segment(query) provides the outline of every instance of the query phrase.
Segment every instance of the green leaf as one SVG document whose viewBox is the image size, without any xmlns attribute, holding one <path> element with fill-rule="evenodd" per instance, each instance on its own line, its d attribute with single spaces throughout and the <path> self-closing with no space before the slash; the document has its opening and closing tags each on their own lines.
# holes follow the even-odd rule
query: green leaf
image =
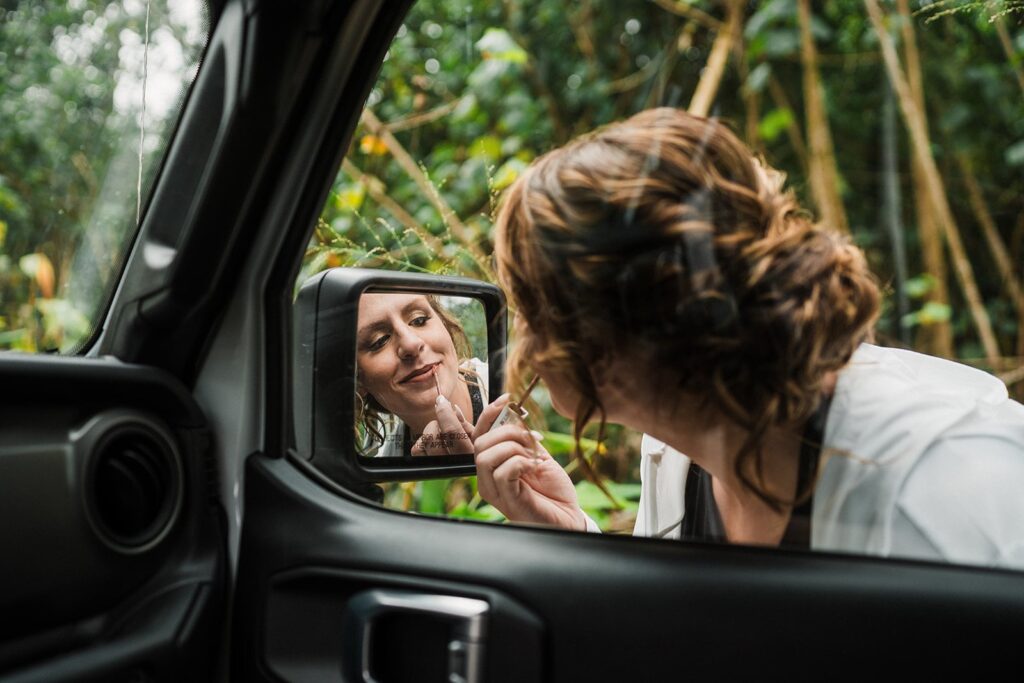
<svg viewBox="0 0 1024 683">
<path fill-rule="evenodd" d="M 759 124 L 758 129 L 760 137 L 766 142 L 772 142 L 778 138 L 794 120 L 792 111 L 787 108 L 778 108 L 770 111 L 763 117 Z"/>
<path fill-rule="evenodd" d="M 948 322 L 951 318 L 951 310 L 948 305 L 937 302 L 928 302 L 919 310 L 906 314 L 902 319 L 902 324 L 907 327 L 912 327 L 916 325 L 927 325 Z"/>
<path fill-rule="evenodd" d="M 488 28 L 482 37 L 477 41 L 476 46 L 485 60 L 495 60 L 518 64 L 525 64 L 528 60 L 528 53 L 520 46 L 516 42 L 506 30 L 498 28 Z"/>
<path fill-rule="evenodd" d="M 770 77 L 772 72 L 770 63 L 764 62 L 754 68 L 749 74 L 744 86 L 747 91 L 751 93 L 758 93 L 762 92 Z"/>
<path fill-rule="evenodd" d="M 475 139 L 468 149 L 469 157 L 481 158 L 488 162 L 493 163 L 497 162 L 501 156 L 501 141 L 497 136 L 488 135 Z"/>
<path fill-rule="evenodd" d="M 492 506 L 488 505 L 484 505 L 478 508 L 471 508 L 467 502 L 462 502 L 447 513 L 449 517 L 495 522 L 504 520 L 505 516 Z"/>
<path fill-rule="evenodd" d="M 904 283 L 904 290 L 909 297 L 915 299 L 920 299 L 927 295 L 935 286 L 936 282 L 935 277 L 928 273 L 924 273 L 916 277 L 908 279 Z"/>
<path fill-rule="evenodd" d="M 575 442 L 573 436 L 569 434 L 554 432 L 543 432 L 543 437 L 542 444 L 549 453 L 554 456 L 559 456 L 563 455 L 570 456 L 574 453 Z M 598 442 L 592 439 L 582 438 L 579 443 L 585 454 L 593 454 L 598 448 Z"/>
<path fill-rule="evenodd" d="M 951 317 L 951 309 L 949 305 L 938 302 L 930 301 L 925 304 L 919 312 L 921 324 L 930 324 L 948 322 Z"/>
<path fill-rule="evenodd" d="M 770 0 L 749 19 L 746 23 L 744 34 L 747 40 L 757 36 L 767 27 L 779 19 L 794 17 L 796 13 L 796 5 L 794 0 Z"/>
<path fill-rule="evenodd" d="M 428 514 L 445 514 L 445 499 L 450 480 L 446 479 L 423 481 L 421 484 L 421 493 L 420 498 L 419 511 Z"/>
<path fill-rule="evenodd" d="M 517 158 L 513 157 L 507 161 L 497 170 L 492 181 L 492 186 L 495 191 L 503 190 L 513 183 L 523 171 L 527 168 L 527 164 Z"/>
<path fill-rule="evenodd" d="M 577 497 L 580 505 L 585 511 L 592 510 L 609 510 L 617 508 L 632 510 L 637 509 L 640 493 L 641 484 L 626 484 L 607 481 L 603 482 L 615 500 L 615 504 L 595 485 L 586 479 L 576 484 Z"/>
<path fill-rule="evenodd" d="M 1004 155 L 1007 165 L 1016 166 L 1024 165 L 1024 139 L 1015 143 L 1005 150 Z"/>
</svg>

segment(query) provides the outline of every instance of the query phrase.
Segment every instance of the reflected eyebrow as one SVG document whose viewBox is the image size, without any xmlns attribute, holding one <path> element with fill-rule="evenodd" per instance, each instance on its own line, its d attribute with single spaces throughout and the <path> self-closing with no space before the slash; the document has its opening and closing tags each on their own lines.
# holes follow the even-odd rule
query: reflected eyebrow
<svg viewBox="0 0 1024 683">
<path fill-rule="evenodd" d="M 385 319 L 375 321 L 359 328 L 357 332 L 357 336 L 362 336 L 369 333 L 380 330 L 387 330 L 391 328 L 390 324 Z M 425 306 L 421 300 L 413 300 L 401 308 L 401 314 L 406 315 L 411 311 L 418 308 L 431 309 L 428 302 Z"/>
</svg>

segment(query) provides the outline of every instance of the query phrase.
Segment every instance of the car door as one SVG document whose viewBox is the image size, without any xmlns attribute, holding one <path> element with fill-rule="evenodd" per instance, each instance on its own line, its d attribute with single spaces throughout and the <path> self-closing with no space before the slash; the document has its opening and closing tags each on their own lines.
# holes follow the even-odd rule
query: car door
<svg viewBox="0 0 1024 683">
<path fill-rule="evenodd" d="M 5 547 L 0 598 L 0 679 L 23 681 L 211 680 L 227 676 L 227 629 L 241 518 L 239 462 L 281 437 L 265 429 L 266 359 L 281 352 L 267 347 L 265 311 L 280 320 L 286 309 L 269 305 L 268 290 L 283 303 L 285 274 L 267 269 L 282 251 L 292 253 L 303 236 L 286 228 L 325 132 L 323 94 L 333 105 L 345 92 L 321 90 L 314 80 L 331 75 L 339 83 L 360 67 L 362 41 L 379 6 L 324 3 L 293 8 L 280 3 L 133 3 L 48 9 L 41 3 L 23 2 L 3 7 L 4 33 L 25 42 L 4 44 L 5 59 L 55 51 L 53 70 L 37 76 L 12 68 L 12 81 L 27 94 L 16 107 L 47 91 L 29 79 L 63 76 L 62 61 L 98 83 L 105 75 L 88 50 L 112 39 L 112 70 L 131 75 L 129 96 L 142 96 L 135 124 L 112 134 L 112 167 L 125 172 L 102 187 L 97 206 L 114 206 L 121 214 L 95 212 L 84 233 L 83 246 L 104 286 L 89 336 L 67 350 L 72 356 L 0 354 L 3 395 L 0 422 L 0 536 Z M 53 267 L 44 244 L 21 262 L 34 298 L 53 300 Z M 190 29 L 181 22 L 162 23 L 177 12 L 209 31 L 195 34 L 202 57 L 193 81 L 176 47 Z M 110 105 L 132 111 L 123 93 L 85 86 L 54 99 L 63 117 L 74 114 L 75 98 L 103 93 Z M 11 169 L 24 158 L 4 161 L 5 211 L 30 192 Z M 70 159 L 57 159 L 56 175 L 69 163 L 90 182 L 90 140 Z M 171 112 L 155 149 L 153 107 Z M 125 248 L 107 239 L 115 221 L 127 224 Z M 177 86 L 188 92 L 179 116 L 171 107 Z M 183 70 L 180 87 L 164 77 L 177 64 Z M 28 106 L 16 110 L 20 121 L 34 121 Z M 33 231 L 52 229 L 44 211 Z M 60 198 L 49 191 L 56 215 Z"/>
<path fill-rule="evenodd" d="M 211 39 L 103 325 L 84 357 L 0 358 L 4 388 L 2 466 L 4 624 L 0 674 L 13 680 L 369 680 L 655 680 L 684 678 L 810 678 L 883 675 L 901 666 L 917 675 L 948 675 L 951 667 L 1004 668 L 1016 665 L 1024 620 L 1024 580 L 1020 574 L 914 562 L 636 539 L 414 516 L 386 510 L 340 486 L 295 453 L 290 397 L 291 305 L 299 258 L 383 57 L 410 2 L 277 3 L 248 0 L 213 6 Z M 169 472 L 170 513 L 141 544 L 128 529 L 93 529 L 87 463 L 109 452 L 94 446 L 112 443 L 115 453 L 157 452 L 153 461 L 130 454 L 122 467 Z"/>
<path fill-rule="evenodd" d="M 245 501 L 233 617 L 232 671 L 246 680 L 666 680 L 685 678 L 811 678 L 880 675 L 906 667 L 917 675 L 943 675 L 953 667 L 1011 667 L 1024 613 L 1019 573 L 840 555 L 813 555 L 775 549 L 676 543 L 408 515 L 382 508 L 340 485 L 311 464 L 283 439 L 246 460 Z M 367 37 L 364 53 L 380 60 L 407 4 L 384 5 Z M 283 390 L 268 398 L 267 432 L 283 437 L 289 430 Z M 341 101 L 332 116 L 334 130 L 351 131 L 363 97 Z M 369 91 L 375 67 L 369 67 L 344 84 L 364 96 Z M 347 133 L 327 136 L 347 146 Z M 316 201 L 305 203 L 309 225 Z M 269 338 L 284 331 L 267 327 Z M 285 342 L 267 344 L 283 352 Z"/>
</svg>

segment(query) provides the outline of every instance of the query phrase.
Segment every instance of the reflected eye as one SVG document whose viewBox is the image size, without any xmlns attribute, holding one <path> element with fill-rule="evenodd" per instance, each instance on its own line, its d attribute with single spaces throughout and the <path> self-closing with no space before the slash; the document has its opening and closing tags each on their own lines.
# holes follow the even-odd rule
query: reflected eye
<svg viewBox="0 0 1024 683">
<path fill-rule="evenodd" d="M 376 351 L 382 349 L 390 338 L 390 335 L 382 335 L 374 339 L 367 344 L 367 348 L 372 351 Z"/>
<path fill-rule="evenodd" d="M 431 318 L 431 316 L 427 315 L 422 315 L 414 318 L 410 321 L 410 325 L 414 327 L 424 327 Z"/>
</svg>

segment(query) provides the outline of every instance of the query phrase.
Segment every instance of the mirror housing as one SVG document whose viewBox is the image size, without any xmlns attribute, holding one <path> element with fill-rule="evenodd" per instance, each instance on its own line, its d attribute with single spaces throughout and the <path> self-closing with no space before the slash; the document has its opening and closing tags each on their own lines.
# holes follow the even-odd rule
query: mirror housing
<svg viewBox="0 0 1024 683">
<path fill-rule="evenodd" d="M 373 459 L 360 456 L 354 437 L 356 373 L 356 334 L 360 296 L 369 289 L 375 292 L 409 292 L 474 298 L 482 302 L 487 322 L 488 381 L 491 396 L 501 395 L 504 384 L 503 370 L 507 335 L 507 309 L 503 292 L 493 284 L 461 277 L 353 268 L 333 268 L 312 276 L 301 287 L 295 303 L 293 390 L 296 446 L 298 454 L 339 483 L 361 493 L 374 483 L 392 481 L 408 481 L 476 475 L 473 455 L 456 455 Z"/>
</svg>

